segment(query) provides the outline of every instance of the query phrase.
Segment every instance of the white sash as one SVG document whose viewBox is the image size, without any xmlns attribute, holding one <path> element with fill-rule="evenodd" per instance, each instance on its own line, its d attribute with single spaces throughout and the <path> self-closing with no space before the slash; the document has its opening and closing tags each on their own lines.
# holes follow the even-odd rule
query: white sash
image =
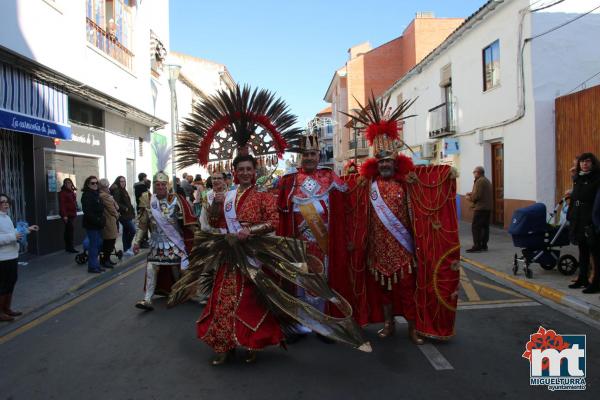
<svg viewBox="0 0 600 400">
<path fill-rule="evenodd" d="M 414 246 L 412 237 L 402 223 L 389 208 L 383 199 L 381 195 L 376 181 L 373 181 L 371 187 L 370 199 L 374 209 L 381 222 L 401 245 L 412 254 L 414 253 Z"/>
<path fill-rule="evenodd" d="M 236 198 L 237 194 L 237 189 L 235 189 L 227 192 L 225 197 L 224 212 L 225 217 L 229 233 L 236 233 L 240 231 L 242 227 L 237 218 L 235 203 Z"/>
<path fill-rule="evenodd" d="M 227 223 L 229 233 L 236 233 L 240 231 L 242 227 L 237 218 L 237 214 L 235 204 L 237 193 L 237 189 L 230 190 L 226 193 L 224 209 L 225 218 Z M 261 264 L 258 260 L 252 257 L 248 257 L 248 260 L 251 265 L 256 268 L 260 268 Z"/>
</svg>

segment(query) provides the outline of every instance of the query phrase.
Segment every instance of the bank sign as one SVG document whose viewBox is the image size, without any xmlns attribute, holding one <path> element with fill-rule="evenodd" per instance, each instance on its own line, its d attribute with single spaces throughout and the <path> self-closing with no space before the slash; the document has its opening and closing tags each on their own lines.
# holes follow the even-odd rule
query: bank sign
<svg viewBox="0 0 600 400">
<path fill-rule="evenodd" d="M 537 332 L 531 335 L 529 340 L 526 344 L 522 357 L 528 359 L 530 363 L 530 386 L 546 386 L 548 390 L 554 391 L 563 390 L 586 390 L 586 335 L 557 334 L 554 330 L 544 328 L 540 326 Z"/>
<path fill-rule="evenodd" d="M 0 62 L 0 128 L 10 130 L 66 140 L 71 140 L 71 128 L 68 121 L 68 97 L 66 93 L 54 86 L 41 81 L 24 71 L 5 63 Z"/>
</svg>

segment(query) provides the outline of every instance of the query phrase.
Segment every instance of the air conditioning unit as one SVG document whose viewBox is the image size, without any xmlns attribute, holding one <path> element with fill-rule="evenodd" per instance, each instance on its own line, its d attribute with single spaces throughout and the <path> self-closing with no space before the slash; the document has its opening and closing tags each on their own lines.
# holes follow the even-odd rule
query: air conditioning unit
<svg viewBox="0 0 600 400">
<path fill-rule="evenodd" d="M 434 142 L 426 142 L 422 144 L 422 151 L 421 158 L 426 159 L 431 159 L 435 158 L 435 151 L 436 151 Z"/>
</svg>

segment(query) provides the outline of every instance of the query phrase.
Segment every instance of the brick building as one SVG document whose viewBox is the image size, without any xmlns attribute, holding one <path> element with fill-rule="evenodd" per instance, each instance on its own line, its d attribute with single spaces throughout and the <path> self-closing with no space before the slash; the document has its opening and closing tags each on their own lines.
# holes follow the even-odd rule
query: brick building
<svg viewBox="0 0 600 400">
<path fill-rule="evenodd" d="M 335 72 L 325 95 L 324 100 L 332 105 L 332 114 L 336 123 L 333 134 L 334 168 L 340 174 L 345 161 L 356 157 L 361 158 L 368 155 L 367 145 L 359 131 L 348 124 L 348 118 L 338 111 L 347 112 L 357 107 L 356 99 L 363 104 L 372 92 L 378 97 L 442 42 L 464 21 L 460 18 L 435 18 L 432 13 L 418 13 L 405 30 L 401 36 L 374 48 L 367 42 L 351 47 L 348 51 L 348 60 L 344 66 Z"/>
</svg>

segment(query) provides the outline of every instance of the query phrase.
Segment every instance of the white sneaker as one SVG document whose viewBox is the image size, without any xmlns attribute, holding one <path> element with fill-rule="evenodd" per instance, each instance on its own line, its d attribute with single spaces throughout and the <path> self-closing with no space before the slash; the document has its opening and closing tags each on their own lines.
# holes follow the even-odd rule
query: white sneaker
<svg viewBox="0 0 600 400">
<path fill-rule="evenodd" d="M 123 253 L 126 256 L 133 256 L 134 254 L 132 250 L 130 249 Z"/>
</svg>

